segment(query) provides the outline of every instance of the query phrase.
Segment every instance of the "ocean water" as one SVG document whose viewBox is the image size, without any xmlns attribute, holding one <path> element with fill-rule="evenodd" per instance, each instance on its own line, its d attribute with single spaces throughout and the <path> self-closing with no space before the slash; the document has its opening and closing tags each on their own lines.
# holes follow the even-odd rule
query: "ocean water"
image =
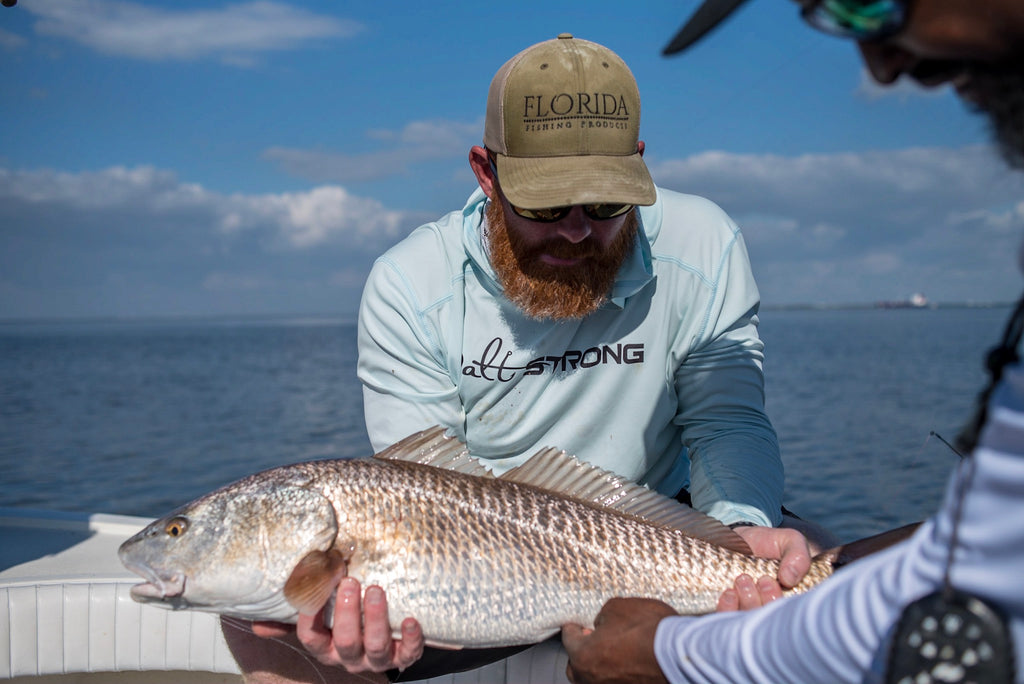
<svg viewBox="0 0 1024 684">
<path fill-rule="evenodd" d="M 180 320 L 0 323 L 0 506 L 156 516 L 211 489 L 260 469 L 313 458 L 366 456 L 371 452 L 362 419 L 361 390 L 355 374 L 355 325 L 349 322 L 326 319 Z M 937 506 L 947 477 L 958 459 L 932 432 L 951 440 L 966 419 L 984 382 L 982 353 L 999 339 L 1007 308 L 942 308 L 923 310 L 763 310 L 760 334 L 765 341 L 768 411 L 778 431 L 787 473 L 786 505 L 801 516 L 824 524 L 843 539 L 853 539 L 921 519 Z"/>
<path fill-rule="evenodd" d="M 939 506 L 948 477 L 960 458 L 931 433 L 951 441 L 973 413 L 978 393 L 988 381 L 983 362 L 985 352 L 1000 340 L 1010 308 L 883 309 L 763 312 L 761 333 L 766 345 L 765 371 L 768 413 L 778 432 L 787 475 L 785 505 L 802 517 L 820 522 L 846 541 L 923 519 Z"/>
</svg>

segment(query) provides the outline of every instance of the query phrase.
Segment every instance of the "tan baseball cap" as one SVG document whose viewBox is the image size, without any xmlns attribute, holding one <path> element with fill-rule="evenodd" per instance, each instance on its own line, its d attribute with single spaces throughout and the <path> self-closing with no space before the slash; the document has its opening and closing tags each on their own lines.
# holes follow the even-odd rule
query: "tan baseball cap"
<svg viewBox="0 0 1024 684">
<path fill-rule="evenodd" d="M 495 153 L 500 187 L 511 204 L 530 209 L 593 203 L 624 203 L 649 206 L 656 201 L 656 188 L 638 150 L 640 107 L 639 91 L 632 73 L 620 57 L 606 47 L 562 33 L 558 38 L 533 45 L 506 62 L 492 80 L 489 91 L 483 144 Z"/>
</svg>

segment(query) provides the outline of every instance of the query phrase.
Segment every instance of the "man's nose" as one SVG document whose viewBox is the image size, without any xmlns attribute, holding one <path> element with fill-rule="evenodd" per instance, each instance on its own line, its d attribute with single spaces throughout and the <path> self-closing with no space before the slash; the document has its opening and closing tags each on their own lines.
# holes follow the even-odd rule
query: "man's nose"
<svg viewBox="0 0 1024 684">
<path fill-rule="evenodd" d="M 896 81 L 900 75 L 912 68 L 915 59 L 913 55 L 901 48 L 883 43 L 863 43 L 857 43 L 864 62 L 872 76 L 879 84 L 888 85 Z"/>
<path fill-rule="evenodd" d="M 563 219 L 559 221 L 555 224 L 556 231 L 559 236 L 572 243 L 577 243 L 581 242 L 591 235 L 592 231 L 591 220 L 584 212 L 582 207 L 577 205 L 573 207 L 571 212 Z"/>
</svg>

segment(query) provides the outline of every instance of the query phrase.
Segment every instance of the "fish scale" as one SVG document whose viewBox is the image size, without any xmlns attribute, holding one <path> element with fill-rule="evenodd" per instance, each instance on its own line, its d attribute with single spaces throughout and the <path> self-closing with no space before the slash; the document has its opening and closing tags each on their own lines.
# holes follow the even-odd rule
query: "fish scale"
<svg viewBox="0 0 1024 684">
<path fill-rule="evenodd" d="M 719 596 L 741 573 L 776 576 L 779 563 L 729 549 L 713 540 L 741 540 L 721 524 L 650 491 L 560 453 L 539 453 L 518 471 L 494 478 L 465 456 L 465 447 L 436 429 L 404 440 L 373 459 L 315 461 L 266 470 L 217 490 L 161 518 L 121 546 L 120 555 L 125 565 L 149 581 L 132 589 L 133 598 L 170 607 L 206 610 L 248 619 L 294 621 L 299 609 L 313 613 L 328 599 L 341 571 L 386 590 L 393 629 L 407 616 L 416 617 L 431 644 L 479 648 L 542 641 L 569 622 L 590 626 L 605 601 L 618 595 L 659 598 L 684 615 L 713 612 Z M 813 560 L 811 571 L 790 593 L 803 592 L 832 574 L 831 561 L 823 557 Z M 683 517 L 699 534 L 677 530 L 662 519 Z M 569 490 L 586 492 L 586 501 L 559 485 Z"/>
</svg>

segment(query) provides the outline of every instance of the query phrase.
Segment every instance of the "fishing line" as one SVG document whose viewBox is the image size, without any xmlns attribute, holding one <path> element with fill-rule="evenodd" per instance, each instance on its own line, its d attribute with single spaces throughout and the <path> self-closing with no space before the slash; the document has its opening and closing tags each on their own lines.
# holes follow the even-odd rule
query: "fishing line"
<svg viewBox="0 0 1024 684">
<path fill-rule="evenodd" d="M 955 589 L 950 578 L 966 494 L 973 478 L 976 464 L 973 458 L 964 458 L 959 465 L 963 475 L 957 482 L 950 540 L 940 589 L 912 602 L 904 608 L 896 625 L 890 648 L 886 684 L 930 684 L 934 682 L 1012 682 L 1014 669 L 1013 647 L 1005 617 L 997 607 L 974 595 Z"/>
<path fill-rule="evenodd" d="M 322 684 L 328 684 L 327 680 L 318 667 L 318 663 L 308 651 L 288 643 L 282 639 L 277 637 L 268 637 L 268 641 L 275 642 L 296 653 L 310 665 Z M 227 616 L 221 615 L 221 620 L 223 624 L 245 634 L 256 636 L 249 622 Z M 348 673 L 369 682 L 376 681 L 367 678 L 359 673 Z"/>
<path fill-rule="evenodd" d="M 988 384 L 978 396 L 976 409 L 971 419 L 957 437 L 955 447 L 935 433 L 931 433 L 961 457 L 960 477 L 956 479 L 949 545 L 940 589 L 909 604 L 902 612 L 891 644 L 886 679 L 887 684 L 920 684 L 967 681 L 1012 682 L 1015 670 L 1014 651 L 1006 618 L 998 607 L 953 586 L 950 575 L 959 538 L 960 527 L 966 496 L 975 475 L 976 461 L 971 457 L 987 418 L 987 406 L 1006 366 L 1020 361 L 1017 349 L 1024 332 L 1024 296 L 1021 296 L 1008 322 L 1001 343 L 989 351 L 986 357 L 986 368 L 990 376 Z"/>
<path fill-rule="evenodd" d="M 955 454 L 961 459 L 965 458 L 965 455 L 959 451 L 948 441 L 944 438 L 938 433 L 934 431 L 930 431 L 929 438 L 934 436 L 942 442 L 946 446 Z M 927 438 L 924 444 L 927 444 Z"/>
<path fill-rule="evenodd" d="M 974 449 L 987 416 L 987 405 L 991 395 L 1002 376 L 1002 371 L 1006 365 L 1017 363 L 1020 359 L 1017 351 L 1024 329 L 1024 294 L 1018 301 L 1004 332 L 1002 342 L 987 353 L 985 364 L 991 380 L 978 397 L 976 409 L 972 418 L 957 437 L 956 443 L 960 451 L 968 453 Z"/>
<path fill-rule="evenodd" d="M 963 460 L 963 455 L 947 440 L 935 430 L 931 430 L 920 444 L 915 456 L 902 467 L 908 470 L 913 470 L 922 467 L 931 461 L 925 457 L 926 452 L 933 437 L 937 439 L 959 458 Z M 923 497 L 920 506 L 927 506 L 922 515 L 927 517 L 928 511 L 934 510 L 941 503 L 942 489 L 936 489 L 936 501 L 932 501 L 929 497 Z M 906 484 L 901 489 L 904 495 L 909 495 L 910 485 Z M 914 519 L 918 519 L 918 513 L 922 513 L 915 505 Z"/>
</svg>

